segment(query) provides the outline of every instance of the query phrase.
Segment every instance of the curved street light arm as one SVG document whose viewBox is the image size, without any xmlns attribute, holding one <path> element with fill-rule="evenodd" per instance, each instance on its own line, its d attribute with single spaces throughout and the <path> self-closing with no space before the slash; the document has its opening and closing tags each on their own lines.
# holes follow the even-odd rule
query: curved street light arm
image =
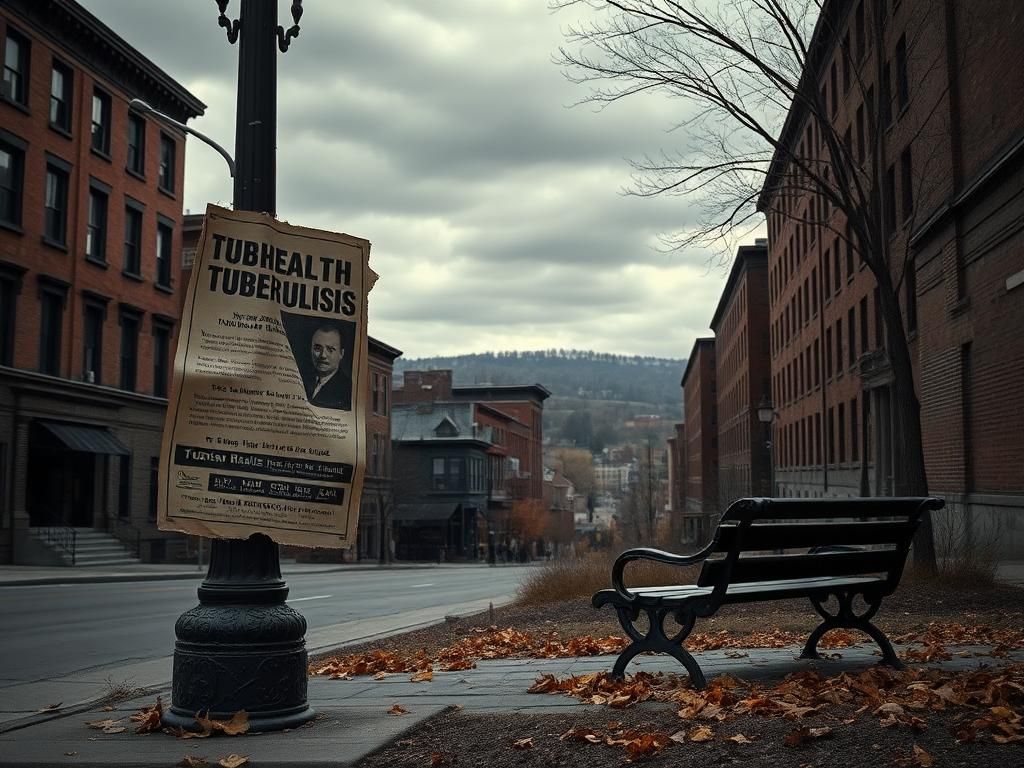
<svg viewBox="0 0 1024 768">
<path fill-rule="evenodd" d="M 231 155 L 220 145 L 205 135 L 157 110 L 141 99 L 136 98 L 131 100 L 129 106 L 130 110 L 145 114 L 150 114 L 159 120 L 175 127 L 194 136 L 214 149 L 223 157 L 229 168 L 229 174 L 233 179 L 235 175 L 235 162 Z"/>
</svg>

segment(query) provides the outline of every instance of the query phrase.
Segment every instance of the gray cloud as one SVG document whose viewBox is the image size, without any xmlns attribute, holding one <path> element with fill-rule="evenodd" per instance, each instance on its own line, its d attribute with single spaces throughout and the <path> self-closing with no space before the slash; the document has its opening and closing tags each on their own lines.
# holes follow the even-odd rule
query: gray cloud
<svg viewBox="0 0 1024 768">
<path fill-rule="evenodd" d="M 665 132 L 684 115 L 682 102 L 642 97 L 596 112 L 588 107 L 566 108 L 586 93 L 566 81 L 551 60 L 570 17 L 549 14 L 542 0 L 482 3 L 477 0 L 352 0 L 306 3 L 301 35 L 279 62 L 279 215 L 293 222 L 350 232 L 373 241 L 372 264 L 382 277 L 370 298 L 371 333 L 415 356 L 477 350 L 559 346 L 677 356 L 688 353 L 695 335 L 705 335 L 725 276 L 719 271 L 707 274 L 704 254 L 667 254 L 656 250 L 657 234 L 693 224 L 695 214 L 681 198 L 639 199 L 619 194 L 631 179 L 626 158 L 679 147 L 685 138 Z M 237 50 L 216 25 L 216 3 L 126 2 L 122 0 L 81 0 L 87 8 L 210 105 L 195 127 L 232 147 Z M 185 203 L 193 211 L 230 200 L 230 181 L 208 148 L 188 142 Z M 287 23 L 287 3 L 280 3 L 282 23 Z"/>
</svg>

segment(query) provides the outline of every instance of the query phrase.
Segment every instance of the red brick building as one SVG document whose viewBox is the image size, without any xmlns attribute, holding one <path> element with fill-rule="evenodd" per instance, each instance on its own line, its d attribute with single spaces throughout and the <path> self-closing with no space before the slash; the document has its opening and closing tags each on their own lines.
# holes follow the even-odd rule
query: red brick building
<svg viewBox="0 0 1024 768">
<path fill-rule="evenodd" d="M 770 472 L 766 428 L 758 419 L 758 404 L 770 402 L 770 365 L 768 335 L 769 302 L 768 297 L 767 241 L 763 240 L 752 246 L 740 246 L 711 323 L 715 336 L 718 432 L 718 501 L 723 510 L 736 498 L 770 495 Z"/>
<path fill-rule="evenodd" d="M 715 340 L 711 338 L 697 338 L 688 359 L 681 383 L 683 390 L 686 441 L 685 494 L 686 509 L 683 517 L 682 534 L 683 542 L 700 542 L 709 535 L 716 521 L 718 512 L 718 431 Z"/>
<path fill-rule="evenodd" d="M 873 3 L 851 0 L 825 2 L 812 46 L 811 70 L 829 110 L 829 117 L 851 154 L 882 169 L 882 189 L 877 190 L 904 327 L 909 342 L 919 400 L 929 491 L 946 497 L 948 518 L 965 520 L 971 536 L 984 527 L 1006 553 L 1024 553 L 1024 402 L 1017 379 L 1024 366 L 1024 286 L 1024 113 L 1017 106 L 1024 95 L 1024 68 L 1013 65 L 1024 29 L 1024 10 L 1015 0 L 994 0 L 981 11 L 966 3 L 914 0 L 881 4 L 881 29 L 871 20 Z M 893 491 L 892 372 L 875 282 L 846 237 L 846 222 L 815 194 L 794 191 L 774 175 L 767 181 L 760 204 L 769 217 L 773 394 L 777 410 L 777 479 L 781 494 L 795 496 L 888 494 Z M 800 106 L 793 106 L 781 139 L 802 157 L 828 161 L 818 128 Z"/>
<path fill-rule="evenodd" d="M 182 122 L 203 113 L 205 105 L 73 0 L 5 0 L 0 6 L 0 47 L 4 63 L 0 114 L 0 562 L 61 562 L 61 556 L 32 535 L 46 528 L 66 545 L 74 527 L 81 544 L 101 531 L 118 536 L 146 561 L 165 558 L 169 537 L 155 528 L 156 467 L 178 322 L 181 290 L 177 261 L 181 243 L 185 142 L 182 133 L 129 111 L 128 102 L 137 96 Z M 100 545 L 80 548 L 79 563 L 87 560 L 87 550 L 107 551 Z"/>
<path fill-rule="evenodd" d="M 678 540 L 681 534 L 682 522 L 682 516 L 685 511 L 686 443 L 685 422 L 680 422 L 673 425 L 674 435 L 666 440 L 667 450 L 667 473 L 669 513 L 673 534 L 673 540 Z"/>
</svg>

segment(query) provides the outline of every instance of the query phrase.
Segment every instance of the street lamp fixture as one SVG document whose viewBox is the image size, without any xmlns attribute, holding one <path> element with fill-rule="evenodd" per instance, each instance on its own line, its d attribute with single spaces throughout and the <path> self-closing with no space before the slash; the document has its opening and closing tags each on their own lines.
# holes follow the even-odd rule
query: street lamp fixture
<svg viewBox="0 0 1024 768">
<path fill-rule="evenodd" d="M 179 121 L 157 110 L 143 100 L 136 98 L 129 103 L 129 110 L 142 114 L 149 114 L 162 122 L 175 127 L 182 131 L 195 136 L 218 152 L 225 160 L 228 166 L 230 177 L 235 178 L 235 162 L 231 155 L 220 145 L 204 134 Z"/>
<path fill-rule="evenodd" d="M 767 395 L 762 397 L 757 409 L 759 421 L 763 424 L 771 424 L 774 420 L 776 413 L 773 405 Z"/>
</svg>

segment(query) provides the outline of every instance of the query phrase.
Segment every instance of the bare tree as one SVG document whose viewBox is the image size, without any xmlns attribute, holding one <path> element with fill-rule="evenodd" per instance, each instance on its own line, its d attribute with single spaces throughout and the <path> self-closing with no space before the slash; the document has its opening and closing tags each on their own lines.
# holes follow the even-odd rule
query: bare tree
<svg viewBox="0 0 1024 768">
<path fill-rule="evenodd" d="M 697 225 L 662 237 L 667 248 L 705 247 L 725 263 L 743 238 L 762 225 L 761 212 L 772 199 L 771 216 L 800 221 L 847 244 L 873 274 L 885 328 L 885 347 L 893 373 L 894 492 L 898 495 L 928 494 L 921 432 L 920 405 L 914 389 L 912 361 L 902 317 L 900 292 L 910 254 L 909 235 L 894 233 L 897 205 L 884 134 L 895 105 L 915 115 L 908 141 L 915 145 L 914 166 L 919 170 L 927 165 L 927 154 L 946 129 L 941 112 L 946 87 L 925 87 L 947 63 L 943 45 L 923 42 L 936 25 L 926 12 L 908 21 L 902 61 L 913 60 L 915 82 L 907 83 L 902 66 L 894 86 L 882 44 L 886 3 L 865 0 L 867 15 L 854 31 L 853 2 L 808 0 L 551 0 L 554 10 L 579 5 L 587 18 L 571 27 L 558 57 L 570 80 L 591 87 L 583 102 L 604 106 L 643 93 L 660 93 L 682 100 L 685 114 L 675 127 L 686 139 L 683 149 L 635 160 L 633 195 L 686 195 L 701 213 Z M 853 82 L 843 100 L 859 97 L 868 112 L 856 137 L 835 125 L 837 90 L 822 87 L 827 80 L 826 64 L 834 52 Z M 942 193 L 937 187 L 902 196 L 904 230 Z M 924 520 L 915 543 L 915 562 L 934 569 L 935 553 L 930 519 Z M 809 214 L 795 203 L 810 200 Z"/>
</svg>

